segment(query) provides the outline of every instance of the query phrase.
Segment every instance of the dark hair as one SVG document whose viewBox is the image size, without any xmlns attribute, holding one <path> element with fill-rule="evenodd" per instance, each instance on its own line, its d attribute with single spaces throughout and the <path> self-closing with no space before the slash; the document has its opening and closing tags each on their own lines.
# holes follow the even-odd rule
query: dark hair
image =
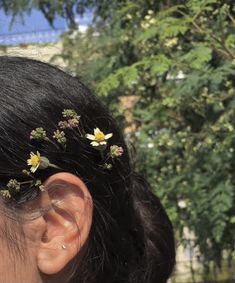
<svg viewBox="0 0 235 283">
<path fill-rule="evenodd" d="M 114 120 L 102 104 L 79 79 L 68 74 L 57 68 L 41 62 L 25 58 L 9 57 L 1 56 L 0 61 L 0 103 L 1 107 L 0 116 L 0 184 L 2 188 L 10 178 L 24 179 L 21 168 L 25 168 L 25 163 L 30 151 L 35 151 L 38 145 L 29 142 L 29 135 L 32 129 L 43 127 L 51 136 L 57 127 L 57 123 L 61 118 L 61 114 L 64 109 L 73 108 L 81 117 L 80 123 L 86 133 L 91 133 L 96 126 L 107 133 L 113 132 L 112 143 L 123 147 L 125 154 L 114 163 L 112 170 L 108 171 L 98 166 L 100 156 L 95 149 L 90 146 L 89 142 L 82 139 L 75 142 L 72 137 L 68 138 L 68 150 L 64 152 L 56 149 L 49 144 L 40 148 L 40 152 L 62 168 L 78 176 L 86 183 L 94 201 L 94 212 L 92 226 L 87 246 L 84 252 L 83 259 L 76 268 L 77 269 L 71 282 L 108 282 L 150 283 L 154 282 L 163 283 L 167 281 L 175 265 L 175 245 L 172 225 L 158 198 L 152 193 L 146 181 L 133 171 L 123 137 Z M 37 196 L 38 191 L 35 187 L 30 190 L 23 190 L 14 197 L 16 207 Z M 38 170 L 38 175 L 43 181 L 52 174 L 59 171 L 59 169 Z"/>
</svg>

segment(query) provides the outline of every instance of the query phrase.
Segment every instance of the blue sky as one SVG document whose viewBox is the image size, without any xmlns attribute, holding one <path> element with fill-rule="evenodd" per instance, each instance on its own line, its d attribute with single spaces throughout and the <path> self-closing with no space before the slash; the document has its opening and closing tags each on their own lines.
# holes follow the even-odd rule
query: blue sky
<svg viewBox="0 0 235 283">
<path fill-rule="evenodd" d="M 25 13 L 23 21 L 19 16 L 14 22 L 13 26 L 10 26 L 11 16 L 6 15 L 1 9 L 0 11 L 0 45 L 16 45 L 22 43 L 45 42 L 58 40 L 59 35 L 61 32 L 66 30 L 67 26 L 66 21 L 61 18 L 56 18 L 54 22 L 55 30 L 51 27 L 41 12 L 33 9 L 30 15 L 26 14 Z M 87 25 L 91 21 L 92 13 L 86 13 L 84 17 L 78 17 L 77 19 L 80 25 Z"/>
<path fill-rule="evenodd" d="M 5 15 L 5 13 L 4 12 L 0 10 L 0 35 L 11 34 L 30 32 L 34 32 L 40 30 L 48 30 L 52 29 L 43 15 L 40 11 L 35 10 L 34 9 L 30 15 L 25 14 L 24 17 L 24 23 L 21 21 L 23 20 L 18 17 L 15 21 L 15 22 L 11 28 L 10 29 L 11 16 Z M 57 29 L 65 29 L 66 27 L 66 21 L 60 18 L 56 18 L 54 24 Z"/>
</svg>

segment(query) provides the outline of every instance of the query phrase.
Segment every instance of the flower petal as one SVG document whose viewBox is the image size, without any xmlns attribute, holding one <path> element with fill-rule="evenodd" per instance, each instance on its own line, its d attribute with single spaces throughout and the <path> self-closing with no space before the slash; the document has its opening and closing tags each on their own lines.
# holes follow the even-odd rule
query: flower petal
<svg viewBox="0 0 235 283">
<path fill-rule="evenodd" d="M 94 135 L 95 135 L 99 133 L 101 133 L 101 132 L 99 128 L 95 128 L 94 131 Z"/>
<path fill-rule="evenodd" d="M 106 133 L 105 138 L 106 140 L 112 137 L 114 135 L 111 133 L 107 134 Z"/>
<path fill-rule="evenodd" d="M 90 143 L 92 144 L 90 145 L 95 146 L 99 146 L 101 144 L 95 141 L 94 141 Z"/>
<path fill-rule="evenodd" d="M 90 134 L 86 134 L 86 138 L 90 140 L 95 140 L 95 136 Z"/>
<path fill-rule="evenodd" d="M 98 143 L 101 145 L 106 145 L 108 143 L 106 141 L 102 141 Z"/>
<path fill-rule="evenodd" d="M 35 173 L 36 169 L 37 170 L 39 166 L 39 164 L 35 167 L 31 167 L 30 170 L 32 173 Z"/>
</svg>

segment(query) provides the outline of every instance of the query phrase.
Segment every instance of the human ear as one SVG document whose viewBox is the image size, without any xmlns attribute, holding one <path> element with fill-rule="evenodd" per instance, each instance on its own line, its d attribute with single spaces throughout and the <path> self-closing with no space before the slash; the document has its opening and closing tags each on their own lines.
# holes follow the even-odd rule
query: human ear
<svg viewBox="0 0 235 283">
<path fill-rule="evenodd" d="M 43 217 L 44 225 L 40 225 L 43 227 L 44 231 L 40 240 L 39 247 L 37 251 L 37 264 L 40 271 L 45 274 L 55 274 L 62 270 L 79 252 L 85 244 L 88 238 L 92 222 L 93 205 L 91 196 L 85 183 L 78 177 L 69 173 L 58 173 L 49 177 L 45 183 L 45 191 L 41 193 L 40 200 L 40 207 L 51 207 Z"/>
</svg>

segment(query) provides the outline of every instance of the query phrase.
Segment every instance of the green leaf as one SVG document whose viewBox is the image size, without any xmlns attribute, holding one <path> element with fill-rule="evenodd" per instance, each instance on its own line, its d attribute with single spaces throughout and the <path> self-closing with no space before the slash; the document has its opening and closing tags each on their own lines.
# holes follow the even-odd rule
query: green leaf
<svg viewBox="0 0 235 283">
<path fill-rule="evenodd" d="M 182 62 L 188 63 L 190 67 L 194 69 L 200 69 L 204 68 L 205 64 L 209 62 L 211 60 L 212 56 L 212 49 L 204 45 L 198 45 L 192 49 L 186 54 L 181 58 Z"/>
<path fill-rule="evenodd" d="M 235 216 L 232 216 L 230 219 L 230 223 L 233 224 L 235 224 Z"/>
<path fill-rule="evenodd" d="M 114 74 L 112 75 L 110 75 L 98 85 L 97 89 L 98 95 L 103 96 L 108 96 L 110 92 L 118 87 L 120 83 L 116 75 Z"/>
<path fill-rule="evenodd" d="M 151 75 L 161 75 L 168 71 L 171 65 L 171 60 L 166 57 L 166 56 L 162 54 L 162 55 L 157 56 L 153 58 L 154 59 L 150 61 L 150 69 Z"/>
</svg>

